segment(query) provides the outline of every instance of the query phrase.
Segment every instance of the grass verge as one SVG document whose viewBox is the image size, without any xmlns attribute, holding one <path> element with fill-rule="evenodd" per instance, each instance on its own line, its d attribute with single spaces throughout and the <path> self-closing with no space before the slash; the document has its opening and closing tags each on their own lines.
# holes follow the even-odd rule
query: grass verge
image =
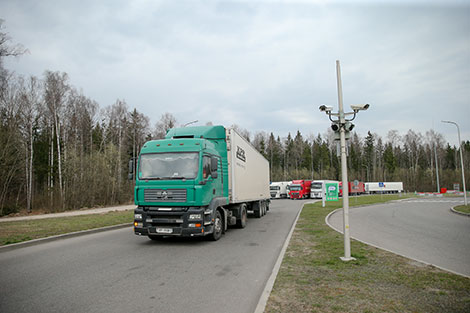
<svg viewBox="0 0 470 313">
<path fill-rule="evenodd" d="M 455 210 L 462 213 L 469 214 L 470 214 L 470 205 L 462 205 L 454 207 L 454 211 Z"/>
<path fill-rule="evenodd" d="M 0 223 L 0 246 L 41 238 L 68 233 L 85 230 L 133 222 L 133 210 L 127 211 L 117 211 L 100 214 L 93 214 L 69 217 L 53 218 L 23 221 L 5 222 Z"/>
<path fill-rule="evenodd" d="M 470 312 L 470 279 L 410 260 L 406 258 L 351 240 L 352 255 L 357 261 L 343 262 L 338 258 L 344 254 L 343 236 L 325 225 L 325 217 L 333 210 L 343 206 L 341 202 L 328 202 L 326 207 L 322 209 L 321 202 L 304 206 L 298 221 L 266 307 L 265 312 Z M 398 199 L 398 196 L 385 196 L 377 196 L 350 198 L 350 206 L 362 205 Z"/>
</svg>

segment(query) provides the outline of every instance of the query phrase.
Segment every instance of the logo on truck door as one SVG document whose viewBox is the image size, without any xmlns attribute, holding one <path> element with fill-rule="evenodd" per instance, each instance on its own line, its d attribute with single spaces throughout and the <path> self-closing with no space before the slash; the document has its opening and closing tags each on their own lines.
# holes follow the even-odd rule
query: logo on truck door
<svg viewBox="0 0 470 313">
<path fill-rule="evenodd" d="M 237 158 L 244 162 L 246 162 L 246 159 L 245 152 L 241 147 L 237 146 L 237 150 L 236 155 Z"/>
</svg>

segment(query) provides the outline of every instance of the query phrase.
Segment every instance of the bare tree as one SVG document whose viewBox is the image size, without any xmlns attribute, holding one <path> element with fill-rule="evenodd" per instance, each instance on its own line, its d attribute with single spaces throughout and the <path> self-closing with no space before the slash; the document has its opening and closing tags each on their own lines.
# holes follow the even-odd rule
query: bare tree
<svg viewBox="0 0 470 313">
<path fill-rule="evenodd" d="M 28 212 L 32 212 L 33 188 L 33 168 L 34 146 L 33 128 L 35 125 L 39 112 L 39 108 L 42 94 L 41 93 L 41 87 L 40 82 L 36 77 L 32 76 L 25 83 L 22 79 L 20 82 L 20 109 L 22 120 L 22 125 L 19 127 L 23 134 L 25 150 L 25 161 L 26 193 L 26 208 Z"/>
<path fill-rule="evenodd" d="M 107 109 L 108 127 L 108 133 L 110 134 L 112 142 L 117 145 L 117 149 L 118 159 L 115 165 L 115 169 L 117 178 L 117 187 L 113 184 L 112 194 L 112 198 L 115 199 L 117 192 L 121 189 L 122 185 L 122 171 L 123 163 L 122 152 L 124 144 L 124 139 L 128 137 L 125 133 L 127 128 L 127 117 L 128 113 L 127 104 L 124 100 L 117 99 L 113 105 Z"/>
<path fill-rule="evenodd" d="M 243 128 L 236 124 L 232 124 L 231 127 L 232 128 L 244 138 L 249 142 L 250 142 L 250 132 L 244 128 Z"/>
<path fill-rule="evenodd" d="M 145 142 L 146 141 L 146 137 L 149 132 L 149 118 L 144 115 L 140 113 L 135 109 L 129 114 L 129 129 L 128 133 L 129 137 L 132 137 L 132 157 L 134 161 L 138 153 Z M 135 174 L 135 167 L 134 172 Z"/>
<path fill-rule="evenodd" d="M 176 126 L 177 121 L 175 117 L 170 113 L 166 112 L 166 113 L 162 114 L 160 121 L 157 122 L 155 126 L 154 139 L 163 139 L 165 136 L 168 130 Z"/>
<path fill-rule="evenodd" d="M 3 95 L 0 99 L 0 183 L 0 215 L 3 215 L 6 202 L 12 197 L 12 185 L 22 167 L 23 153 L 21 142 L 21 136 L 18 131 L 19 126 L 21 123 L 17 81 L 8 81 L 6 87 L 3 91 Z"/>
<path fill-rule="evenodd" d="M 57 154 L 59 187 L 61 204 L 62 204 L 63 209 L 65 204 L 64 199 L 64 194 L 62 176 L 61 144 L 61 121 L 60 121 L 64 106 L 70 86 L 68 84 L 68 75 L 64 73 L 45 71 L 45 85 L 44 100 L 52 121 L 54 127 L 53 135 L 55 133 Z M 51 146 L 51 158 L 53 161 L 53 149 Z"/>
<path fill-rule="evenodd" d="M 3 25 L 4 21 L 3 19 L 0 19 L 0 97 L 2 97 L 4 92 L 7 87 L 7 81 L 11 79 L 12 75 L 3 67 L 3 61 L 4 57 L 12 57 L 10 56 L 16 57 L 21 55 L 27 52 L 28 50 L 24 48 L 21 44 L 11 44 L 11 38 L 5 30 Z"/>
</svg>

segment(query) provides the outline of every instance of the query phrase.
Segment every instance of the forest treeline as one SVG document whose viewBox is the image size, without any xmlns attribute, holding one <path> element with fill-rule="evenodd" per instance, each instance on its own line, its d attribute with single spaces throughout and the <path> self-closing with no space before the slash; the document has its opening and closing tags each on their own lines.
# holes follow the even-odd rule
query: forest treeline
<svg viewBox="0 0 470 313">
<path fill-rule="evenodd" d="M 3 32 L 0 22 L 0 216 L 24 210 L 53 212 L 79 208 L 111 205 L 131 202 L 133 197 L 133 182 L 127 179 L 129 159 L 137 156 L 142 145 L 148 140 L 163 138 L 168 128 L 181 125 L 171 113 L 164 112 L 155 125 L 151 126 L 149 117 L 128 105 L 124 99 L 118 99 L 112 104 L 102 107 L 72 84 L 66 72 L 45 71 L 42 77 L 21 77 L 3 67 L 4 58 L 23 54 L 26 50 L 21 45 L 13 45 L 7 33 Z M 436 191 L 436 159 L 438 165 L 441 187 L 452 188 L 454 182 L 461 182 L 459 150 L 445 141 L 442 135 L 430 130 L 424 134 L 411 130 L 401 135 L 395 130 L 390 130 L 385 140 L 371 131 L 364 138 L 353 132 L 348 144 L 348 167 L 350 180 L 371 181 L 402 181 L 407 191 Z M 299 179 L 340 179 L 340 166 L 333 133 L 303 135 L 298 131 L 281 138 L 272 132 L 258 132 L 253 134 L 239 126 L 232 125 L 260 151 L 270 161 L 271 181 Z M 465 141 L 464 146 L 465 169 L 469 171 L 470 141 Z"/>
</svg>

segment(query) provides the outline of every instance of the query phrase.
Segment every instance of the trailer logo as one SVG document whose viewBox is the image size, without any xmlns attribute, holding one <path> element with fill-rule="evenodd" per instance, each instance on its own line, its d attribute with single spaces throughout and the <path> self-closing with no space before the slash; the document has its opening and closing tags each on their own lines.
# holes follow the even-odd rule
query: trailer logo
<svg viewBox="0 0 470 313">
<path fill-rule="evenodd" d="M 237 150 L 236 155 L 237 158 L 244 162 L 246 162 L 246 159 L 245 152 L 241 147 L 237 146 Z"/>
</svg>

